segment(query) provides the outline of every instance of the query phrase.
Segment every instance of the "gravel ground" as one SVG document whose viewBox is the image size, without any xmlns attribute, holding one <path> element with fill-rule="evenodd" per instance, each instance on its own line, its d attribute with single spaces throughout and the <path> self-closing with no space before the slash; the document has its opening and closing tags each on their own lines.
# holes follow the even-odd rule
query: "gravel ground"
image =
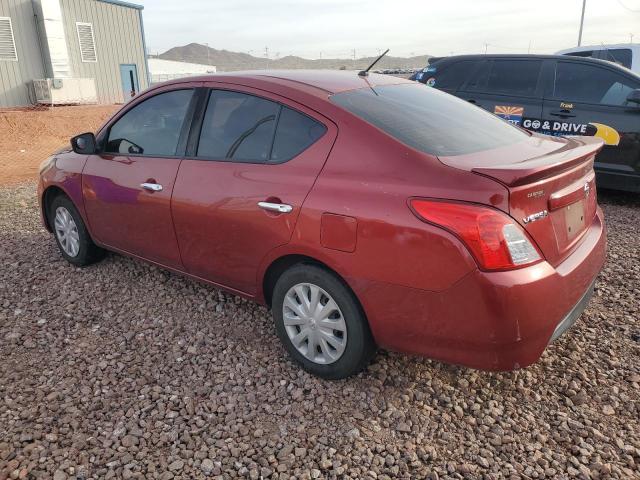
<svg viewBox="0 0 640 480">
<path fill-rule="evenodd" d="M 600 195 L 609 223 L 609 260 L 597 284 L 597 294 L 579 323 L 545 353 L 536 365 L 515 373 L 485 373 L 382 351 L 366 372 L 343 382 L 319 381 L 290 363 L 277 340 L 269 312 L 263 307 L 131 259 L 112 255 L 98 265 L 78 270 L 62 260 L 51 237 L 40 226 L 33 185 L 0 188 L 0 478 L 161 478 L 446 478 L 640 478 L 640 326 L 638 322 L 640 282 L 640 201 L 636 195 Z"/>
</svg>

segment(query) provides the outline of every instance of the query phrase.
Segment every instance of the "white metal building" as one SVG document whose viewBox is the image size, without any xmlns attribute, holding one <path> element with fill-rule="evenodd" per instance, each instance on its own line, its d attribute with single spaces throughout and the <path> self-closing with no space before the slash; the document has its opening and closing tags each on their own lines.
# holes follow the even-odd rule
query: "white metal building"
<svg viewBox="0 0 640 480">
<path fill-rule="evenodd" d="M 154 58 L 149 58 L 148 60 L 151 82 L 153 84 L 162 82 L 178 78 L 216 73 L 216 66 L 199 64 Z"/>
<path fill-rule="evenodd" d="M 142 12 L 142 6 L 116 0 L 0 0 L 0 107 L 24 106 L 35 103 L 70 104 L 79 103 L 121 103 L 149 85 Z"/>
</svg>

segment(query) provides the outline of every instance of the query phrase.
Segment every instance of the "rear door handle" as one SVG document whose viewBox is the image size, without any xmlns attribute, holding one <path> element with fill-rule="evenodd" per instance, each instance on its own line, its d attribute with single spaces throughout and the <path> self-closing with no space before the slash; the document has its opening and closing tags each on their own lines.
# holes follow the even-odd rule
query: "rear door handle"
<svg viewBox="0 0 640 480">
<path fill-rule="evenodd" d="M 163 188 L 161 184 L 153 183 L 143 183 L 139 185 L 144 189 L 153 192 L 159 192 L 163 190 Z"/>
<path fill-rule="evenodd" d="M 269 211 L 281 213 L 289 213 L 294 209 L 291 205 L 279 203 L 266 202 L 258 202 L 258 206 L 263 209 Z"/>
<path fill-rule="evenodd" d="M 564 118 L 571 118 L 576 116 L 576 115 L 567 110 L 562 110 L 558 111 L 554 111 L 550 112 L 550 115 L 559 117 Z"/>
</svg>

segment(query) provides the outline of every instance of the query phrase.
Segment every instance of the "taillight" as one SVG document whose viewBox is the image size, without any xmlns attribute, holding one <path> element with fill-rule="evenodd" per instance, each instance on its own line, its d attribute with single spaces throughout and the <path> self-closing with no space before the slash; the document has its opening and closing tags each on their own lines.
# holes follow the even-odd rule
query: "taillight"
<svg viewBox="0 0 640 480">
<path fill-rule="evenodd" d="M 417 199 L 413 199 L 409 202 L 414 212 L 419 218 L 446 229 L 458 237 L 468 248 L 481 268 L 485 270 L 507 270 L 523 267 L 541 261 L 541 255 L 520 225 L 507 215 L 492 208 L 471 204 Z"/>
</svg>

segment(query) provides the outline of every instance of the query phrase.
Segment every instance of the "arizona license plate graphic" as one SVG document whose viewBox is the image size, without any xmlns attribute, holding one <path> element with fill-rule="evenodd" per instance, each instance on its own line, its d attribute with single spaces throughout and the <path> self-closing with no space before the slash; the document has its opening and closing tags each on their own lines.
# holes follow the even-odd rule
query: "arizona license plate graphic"
<svg viewBox="0 0 640 480">
<path fill-rule="evenodd" d="M 522 119 L 524 112 L 524 107 L 512 106 L 495 106 L 494 110 L 494 114 L 514 124 L 519 125 Z"/>
</svg>

